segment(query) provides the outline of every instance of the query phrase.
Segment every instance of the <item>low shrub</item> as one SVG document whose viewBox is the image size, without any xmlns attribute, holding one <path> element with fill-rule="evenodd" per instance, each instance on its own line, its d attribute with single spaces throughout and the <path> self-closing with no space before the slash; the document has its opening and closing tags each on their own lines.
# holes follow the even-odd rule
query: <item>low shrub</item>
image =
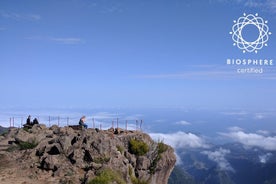
<svg viewBox="0 0 276 184">
<path fill-rule="evenodd" d="M 30 140 L 32 141 L 23 142 L 25 141 L 20 141 L 18 144 L 18 145 L 20 149 L 20 150 L 33 149 L 34 148 L 39 144 L 35 141 L 37 140 Z"/>
<path fill-rule="evenodd" d="M 12 152 L 18 150 L 19 150 L 18 146 L 14 145 L 9 146 L 6 150 L 8 152 Z"/>
<path fill-rule="evenodd" d="M 132 138 L 129 142 L 129 148 L 131 153 L 136 155 L 138 156 L 142 156 L 146 154 L 149 150 L 149 146 L 144 142 L 139 140 L 133 139 Z"/>
<path fill-rule="evenodd" d="M 158 142 L 157 148 L 158 150 L 158 154 L 162 154 L 164 152 L 168 150 L 168 146 L 162 142 Z"/>
<path fill-rule="evenodd" d="M 93 179 L 88 182 L 88 184 L 109 184 L 113 182 L 115 182 L 119 184 L 126 184 L 126 182 L 125 182 L 120 174 L 116 172 L 111 170 L 112 169 L 106 169 L 101 172 L 100 173 L 100 174 Z"/>
<path fill-rule="evenodd" d="M 155 173 L 158 162 L 161 158 L 161 154 L 168 150 L 168 146 L 161 141 L 159 142 L 158 142 L 156 150 L 157 154 L 153 161 L 152 161 L 149 170 L 150 168 L 150 174 L 154 174 Z"/>
<path fill-rule="evenodd" d="M 116 146 L 118 151 L 119 151 L 122 155 L 124 151 L 124 147 L 122 146 L 116 145 L 118 146 Z"/>
<path fill-rule="evenodd" d="M 93 158 L 93 162 L 97 163 L 98 164 L 102 164 L 106 163 L 110 161 L 110 157 L 104 156 L 100 157 Z"/>
<path fill-rule="evenodd" d="M 134 176 L 131 176 L 131 182 L 134 184 L 148 184 L 148 182 L 143 180 L 140 180 Z"/>
</svg>

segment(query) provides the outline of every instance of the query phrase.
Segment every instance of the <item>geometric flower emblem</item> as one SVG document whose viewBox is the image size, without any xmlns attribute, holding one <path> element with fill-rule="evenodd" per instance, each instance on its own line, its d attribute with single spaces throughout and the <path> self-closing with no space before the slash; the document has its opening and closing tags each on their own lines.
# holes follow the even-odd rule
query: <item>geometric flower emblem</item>
<svg viewBox="0 0 276 184">
<path fill-rule="evenodd" d="M 263 48 L 263 46 L 267 46 L 267 42 L 269 38 L 269 36 L 273 33 L 269 32 L 269 28 L 267 25 L 268 21 L 264 21 L 263 18 L 259 17 L 258 14 L 253 15 L 253 14 L 246 15 L 245 12 L 242 17 L 241 16 L 238 20 L 234 20 L 234 25 L 232 26 L 232 30 L 230 33 L 234 42 L 234 44 L 233 45 L 238 47 L 239 49 L 243 50 L 243 53 L 248 52 L 253 52 L 257 53 L 258 51 L 259 50 Z M 243 36 L 243 30 L 248 26 L 254 26 L 257 28 L 258 32 L 259 35 L 256 35 L 257 40 L 246 40 Z"/>
</svg>

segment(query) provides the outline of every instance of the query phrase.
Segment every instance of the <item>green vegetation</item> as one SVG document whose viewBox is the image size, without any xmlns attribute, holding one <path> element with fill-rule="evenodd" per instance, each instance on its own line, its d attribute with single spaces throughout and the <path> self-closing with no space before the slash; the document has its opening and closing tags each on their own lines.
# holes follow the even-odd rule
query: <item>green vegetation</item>
<svg viewBox="0 0 276 184">
<path fill-rule="evenodd" d="M 22 150 L 31 149 L 35 148 L 38 144 L 35 139 L 33 139 L 31 140 L 26 142 L 22 141 L 19 142 L 18 145 L 21 151 Z"/>
<path fill-rule="evenodd" d="M 156 169 L 158 161 L 161 159 L 161 156 L 158 154 L 152 162 L 149 168 L 150 172 L 150 174 L 155 174 Z"/>
<path fill-rule="evenodd" d="M 23 127 L 23 130 L 27 132 L 29 132 L 30 129 L 27 127 Z"/>
<path fill-rule="evenodd" d="M 135 177 L 131 177 L 131 182 L 134 184 L 148 184 L 148 182 L 146 181 L 142 181 Z"/>
<path fill-rule="evenodd" d="M 81 183 L 85 183 L 86 179 L 87 178 L 81 177 L 83 178 L 79 178 L 79 179 Z"/>
<path fill-rule="evenodd" d="M 74 175 L 74 171 L 71 169 L 69 169 L 65 175 L 66 176 L 73 176 Z"/>
<path fill-rule="evenodd" d="M 149 146 L 144 142 L 139 140 L 133 139 L 131 139 L 129 143 L 129 148 L 131 153 L 136 155 L 138 156 L 142 156 L 146 154 L 149 150 Z"/>
<path fill-rule="evenodd" d="M 104 156 L 99 157 L 93 158 L 93 162 L 98 163 L 96 164 L 101 164 L 106 163 L 110 161 L 110 157 Z"/>
<path fill-rule="evenodd" d="M 122 146 L 116 145 L 118 146 L 116 146 L 118 151 L 119 151 L 122 155 L 124 151 L 124 147 Z"/>
<path fill-rule="evenodd" d="M 9 146 L 6 150 L 8 152 L 12 152 L 19 149 L 18 146 L 14 145 Z"/>
<path fill-rule="evenodd" d="M 8 133 L 8 131 L 5 131 L 1 133 L 0 136 L 4 136 L 5 137 Z"/>
<path fill-rule="evenodd" d="M 59 184 L 74 184 L 74 182 L 73 181 L 69 179 L 70 180 L 66 179 L 60 179 Z M 80 179 L 80 181 L 81 181 L 81 180 Z"/>
<path fill-rule="evenodd" d="M 168 146 L 161 141 L 162 142 L 158 142 L 157 148 L 158 150 L 158 154 L 162 154 L 164 152 L 168 150 Z"/>
<path fill-rule="evenodd" d="M 26 141 L 18 141 L 14 142 L 17 144 L 15 146 L 14 144 L 10 146 L 6 149 L 6 151 L 11 152 L 15 151 L 16 150 L 24 150 L 31 149 L 35 148 L 38 144 L 36 140 L 34 139 L 32 139 L 25 142 Z"/>
<path fill-rule="evenodd" d="M 157 154 L 153 161 L 152 162 L 149 169 L 150 169 L 150 174 L 154 174 L 155 173 L 158 162 L 161 158 L 161 154 L 166 151 L 167 151 L 168 147 L 168 146 L 161 141 L 159 142 L 158 142 L 156 150 Z"/>
<path fill-rule="evenodd" d="M 4 136 L 8 133 L 9 129 L 7 128 L 3 128 L 5 127 L 0 126 L 0 135 L 3 136 Z"/>
<path fill-rule="evenodd" d="M 128 170 L 129 168 L 129 175 L 131 179 L 132 184 L 148 184 L 148 182 L 147 181 L 143 181 L 142 179 L 142 181 L 137 178 L 133 175 L 133 171 L 131 167 L 129 166 Z"/>
<path fill-rule="evenodd" d="M 113 171 L 110 169 L 106 169 L 104 170 L 97 176 L 93 179 L 88 182 L 88 184 L 112 184 L 110 183 L 115 182 L 119 184 L 126 184 L 126 182 L 125 182 L 120 174 L 121 173 L 115 172 L 117 171 Z"/>
</svg>

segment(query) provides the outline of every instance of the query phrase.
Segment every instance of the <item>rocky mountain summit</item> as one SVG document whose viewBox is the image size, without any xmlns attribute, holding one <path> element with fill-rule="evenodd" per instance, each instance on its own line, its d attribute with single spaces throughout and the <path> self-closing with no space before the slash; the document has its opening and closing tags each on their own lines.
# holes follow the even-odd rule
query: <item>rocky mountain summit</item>
<svg viewBox="0 0 276 184">
<path fill-rule="evenodd" d="M 106 183 L 119 184 L 166 184 L 176 161 L 174 150 L 169 146 L 161 142 L 154 142 L 147 134 L 136 131 L 126 131 L 110 129 L 109 130 L 87 129 L 75 130 L 70 127 L 59 127 L 55 125 L 49 128 L 42 124 L 34 125 L 31 129 L 17 128 L 13 128 L 0 137 L 0 183 L 12 183 L 25 184 L 34 183 L 38 184 L 43 183 L 55 184 L 70 183 L 75 184 L 79 183 L 98 184 Z"/>
</svg>

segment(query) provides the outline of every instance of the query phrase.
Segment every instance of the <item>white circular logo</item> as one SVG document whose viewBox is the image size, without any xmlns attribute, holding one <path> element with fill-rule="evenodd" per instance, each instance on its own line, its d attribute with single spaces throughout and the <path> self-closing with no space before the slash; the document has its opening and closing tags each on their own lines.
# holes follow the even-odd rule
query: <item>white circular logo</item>
<svg viewBox="0 0 276 184">
<path fill-rule="evenodd" d="M 248 52 L 253 52 L 257 53 L 258 51 L 259 50 L 263 48 L 263 46 L 267 46 L 267 42 L 269 38 L 269 36 L 273 33 L 269 32 L 269 28 L 267 25 L 268 21 L 264 21 L 263 18 L 259 17 L 258 14 L 253 15 L 253 14 L 246 15 L 244 12 L 243 16 L 238 19 L 239 20 L 234 20 L 234 25 L 232 26 L 232 30 L 230 33 L 234 42 L 234 44 L 233 45 L 238 47 L 239 49 L 243 50 L 243 53 Z M 245 37 L 243 30 L 247 27 L 251 27 L 249 26 L 254 26 L 256 27 L 258 31 L 258 35 L 255 35 L 257 39 L 253 41 L 249 40 L 247 40 L 243 37 Z"/>
</svg>

